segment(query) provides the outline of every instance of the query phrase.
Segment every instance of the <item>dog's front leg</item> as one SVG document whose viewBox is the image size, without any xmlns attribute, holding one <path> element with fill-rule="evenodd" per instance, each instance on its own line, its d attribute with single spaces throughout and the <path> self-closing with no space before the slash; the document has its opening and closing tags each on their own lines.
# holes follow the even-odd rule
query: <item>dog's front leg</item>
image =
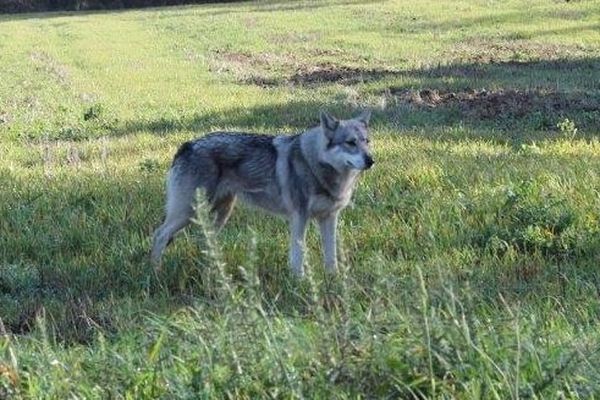
<svg viewBox="0 0 600 400">
<path fill-rule="evenodd" d="M 304 274 L 304 268 L 303 264 L 305 241 L 305 235 L 307 222 L 307 218 L 304 214 L 296 213 L 290 218 L 290 228 L 291 240 L 289 256 L 289 260 L 292 273 L 298 277 L 302 277 Z"/>
<path fill-rule="evenodd" d="M 334 273 L 337 269 L 336 239 L 337 213 L 333 213 L 319 220 L 319 224 L 321 239 L 324 262 L 327 272 Z"/>
</svg>

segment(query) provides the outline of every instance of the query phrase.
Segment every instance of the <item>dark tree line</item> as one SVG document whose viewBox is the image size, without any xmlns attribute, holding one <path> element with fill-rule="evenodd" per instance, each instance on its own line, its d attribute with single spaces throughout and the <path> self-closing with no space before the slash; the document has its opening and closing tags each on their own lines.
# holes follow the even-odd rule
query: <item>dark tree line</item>
<svg viewBox="0 0 600 400">
<path fill-rule="evenodd" d="M 48 11 L 98 10 L 105 9 L 137 8 L 199 3 L 206 3 L 231 2 L 235 0 L 170 0 L 0 0 L 0 13 L 14 13 L 25 12 Z"/>
</svg>

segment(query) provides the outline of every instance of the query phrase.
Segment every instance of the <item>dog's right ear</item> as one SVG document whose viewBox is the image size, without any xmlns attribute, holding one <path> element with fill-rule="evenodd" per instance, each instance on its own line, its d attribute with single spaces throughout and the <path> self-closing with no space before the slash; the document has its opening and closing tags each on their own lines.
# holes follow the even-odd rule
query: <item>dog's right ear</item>
<svg viewBox="0 0 600 400">
<path fill-rule="evenodd" d="M 369 110 L 365 110 L 358 116 L 355 119 L 361 122 L 366 126 L 370 125 L 369 124 L 370 119 L 371 115 L 371 111 Z"/>
<path fill-rule="evenodd" d="M 323 111 L 322 111 L 320 115 L 321 126 L 325 135 L 329 139 L 333 139 L 333 134 L 340 124 L 338 119 Z"/>
</svg>

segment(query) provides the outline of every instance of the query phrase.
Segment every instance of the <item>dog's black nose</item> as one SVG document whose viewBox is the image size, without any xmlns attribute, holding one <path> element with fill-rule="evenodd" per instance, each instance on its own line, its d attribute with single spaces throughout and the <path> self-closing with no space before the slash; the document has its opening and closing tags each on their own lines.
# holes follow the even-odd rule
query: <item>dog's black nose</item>
<svg viewBox="0 0 600 400">
<path fill-rule="evenodd" d="M 365 164 L 366 168 L 364 169 L 369 169 L 373 166 L 374 162 L 373 158 L 369 155 L 366 155 L 365 158 Z"/>
</svg>

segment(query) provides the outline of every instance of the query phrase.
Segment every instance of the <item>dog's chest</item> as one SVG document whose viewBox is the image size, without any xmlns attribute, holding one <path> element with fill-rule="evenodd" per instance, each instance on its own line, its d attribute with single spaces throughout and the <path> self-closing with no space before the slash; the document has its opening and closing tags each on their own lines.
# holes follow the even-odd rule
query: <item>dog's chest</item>
<svg viewBox="0 0 600 400">
<path fill-rule="evenodd" d="M 335 197 L 325 194 L 315 194 L 310 196 L 308 204 L 309 213 L 313 216 L 317 217 L 321 216 L 325 216 L 342 209 L 346 207 L 350 202 L 353 190 L 351 189 L 342 193 L 339 197 Z"/>
<path fill-rule="evenodd" d="M 308 207 L 309 213 L 313 216 L 317 217 L 321 215 L 325 216 L 342 209 L 346 207 L 349 203 L 353 194 L 357 174 L 354 173 L 350 175 L 338 180 L 331 186 L 329 190 L 322 190 L 325 189 L 321 186 L 320 190 L 316 190 L 309 196 Z"/>
</svg>

